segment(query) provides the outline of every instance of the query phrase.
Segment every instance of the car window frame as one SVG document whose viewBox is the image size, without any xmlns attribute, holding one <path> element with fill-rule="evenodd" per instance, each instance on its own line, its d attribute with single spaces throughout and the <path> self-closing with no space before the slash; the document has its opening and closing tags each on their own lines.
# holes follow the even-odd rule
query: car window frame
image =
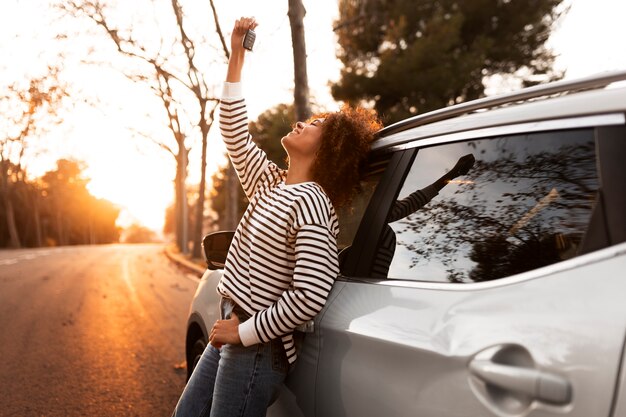
<svg viewBox="0 0 626 417">
<path fill-rule="evenodd" d="M 626 165 L 621 157 L 626 156 L 626 124 L 618 126 L 602 126 L 595 129 L 599 165 L 598 170 L 602 192 L 603 212 L 605 220 L 606 233 L 609 245 L 615 245 L 626 241 L 626 219 L 624 215 L 626 211 Z"/>
<path fill-rule="evenodd" d="M 358 276 L 366 276 L 373 263 L 374 254 L 378 237 L 381 232 L 391 205 L 399 193 L 400 189 L 417 153 L 417 149 L 403 150 L 396 150 L 384 149 L 376 153 L 393 153 L 387 167 L 373 193 L 359 225 L 349 252 L 343 264 L 339 279 L 351 279 Z M 372 239 L 377 240 L 372 246 Z"/>
<path fill-rule="evenodd" d="M 420 281 L 395 278 L 378 278 L 369 276 L 374 263 L 379 237 L 392 204 L 396 199 L 420 149 L 457 142 L 486 139 L 501 136 L 498 128 L 470 130 L 461 134 L 447 135 L 425 139 L 409 140 L 400 145 L 377 149 L 378 152 L 393 152 L 394 167 L 390 165 L 376 188 L 355 235 L 353 248 L 346 260 L 346 266 L 338 278 L 342 281 L 427 288 L 441 288 L 470 290 L 479 288 L 508 285 L 523 280 L 536 278 L 557 269 L 564 270 L 602 255 L 595 256 L 581 255 L 565 261 L 490 281 L 469 283 Z M 585 115 L 575 118 L 552 119 L 533 123 L 531 133 L 568 130 L 587 127 L 593 129 L 596 137 L 596 146 L 607 138 L 626 131 L 626 114 L 620 113 L 621 120 L 615 118 L 616 112 L 591 116 Z M 604 216 L 603 221 L 590 222 L 589 227 L 601 228 L 600 233 L 606 235 L 611 224 L 624 226 L 624 219 L 620 219 L 617 211 L 609 216 L 603 206 L 600 213 Z M 522 128 L 529 127 L 528 123 L 516 124 L 519 129 L 515 129 L 512 125 L 501 126 L 502 134 L 507 136 L 525 132 Z M 612 187 L 610 195 L 624 191 L 619 184 Z M 611 169 L 623 173 L 626 169 L 614 163 Z M 598 176 L 603 175 L 602 167 L 598 167 Z M 609 243 L 605 248 L 612 248 L 616 243 Z M 619 146 L 624 146 L 625 136 Z M 620 185 L 626 188 L 626 182 Z M 610 256 L 611 250 L 606 251 Z M 596 159 L 601 159 L 597 154 Z"/>
</svg>

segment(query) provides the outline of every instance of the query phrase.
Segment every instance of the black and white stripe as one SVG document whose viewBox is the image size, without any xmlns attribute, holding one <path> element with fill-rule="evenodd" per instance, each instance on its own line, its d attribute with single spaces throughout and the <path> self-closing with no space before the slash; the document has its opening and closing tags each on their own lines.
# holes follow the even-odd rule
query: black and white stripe
<svg viewBox="0 0 626 417">
<path fill-rule="evenodd" d="M 240 97 L 223 97 L 220 107 L 220 127 L 229 154 L 250 203 L 236 231 L 228 256 L 223 277 L 218 286 L 218 292 L 229 297 L 253 317 L 240 325 L 239 332 L 244 345 L 265 342 L 278 338 L 282 339 L 289 362 L 295 361 L 296 353 L 292 334 L 295 327 L 313 318 L 322 308 L 339 271 L 337 256 L 336 238 L 338 231 L 338 221 L 330 200 L 318 184 L 312 182 L 290 185 L 284 183 L 286 173 L 269 160 L 264 152 L 255 145 L 249 135 L 245 100 Z"/>
</svg>

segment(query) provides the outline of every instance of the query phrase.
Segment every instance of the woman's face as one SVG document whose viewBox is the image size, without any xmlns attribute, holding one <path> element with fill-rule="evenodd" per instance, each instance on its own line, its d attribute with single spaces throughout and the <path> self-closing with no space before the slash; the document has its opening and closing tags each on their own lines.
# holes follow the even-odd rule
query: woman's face
<svg viewBox="0 0 626 417">
<path fill-rule="evenodd" d="M 325 119 L 314 119 L 309 123 L 297 122 L 293 130 L 288 134 L 282 138 L 281 142 L 286 151 L 291 159 L 295 159 L 304 158 L 308 159 L 314 157 L 321 144 L 322 124 Z"/>
</svg>

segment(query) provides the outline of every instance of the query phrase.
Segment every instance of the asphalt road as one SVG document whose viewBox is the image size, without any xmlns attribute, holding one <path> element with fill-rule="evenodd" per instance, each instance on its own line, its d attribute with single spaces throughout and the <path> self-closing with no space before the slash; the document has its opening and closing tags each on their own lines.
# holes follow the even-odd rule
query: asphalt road
<svg viewBox="0 0 626 417">
<path fill-rule="evenodd" d="M 186 315 L 198 282 L 198 278 L 176 266 L 165 256 L 161 245 L 105 245 L 10 251 L 0 250 L 0 416 L 170 416 L 185 383 L 184 346 Z"/>
</svg>

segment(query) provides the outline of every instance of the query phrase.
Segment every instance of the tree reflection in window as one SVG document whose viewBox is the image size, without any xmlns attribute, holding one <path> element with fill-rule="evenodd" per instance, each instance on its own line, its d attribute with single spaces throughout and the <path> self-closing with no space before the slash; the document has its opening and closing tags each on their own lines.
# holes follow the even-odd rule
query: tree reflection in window
<svg viewBox="0 0 626 417">
<path fill-rule="evenodd" d="M 420 150 L 400 193 L 399 200 L 427 185 L 444 170 L 453 166 L 460 155 L 472 153 L 477 160 L 469 173 L 452 181 L 423 208 L 389 225 L 395 234 L 396 244 L 388 275 L 391 278 L 452 282 L 470 282 L 496 279 L 548 265 L 577 255 L 587 227 L 598 188 L 593 130 L 574 130 L 486 139 L 431 147 Z"/>
</svg>

